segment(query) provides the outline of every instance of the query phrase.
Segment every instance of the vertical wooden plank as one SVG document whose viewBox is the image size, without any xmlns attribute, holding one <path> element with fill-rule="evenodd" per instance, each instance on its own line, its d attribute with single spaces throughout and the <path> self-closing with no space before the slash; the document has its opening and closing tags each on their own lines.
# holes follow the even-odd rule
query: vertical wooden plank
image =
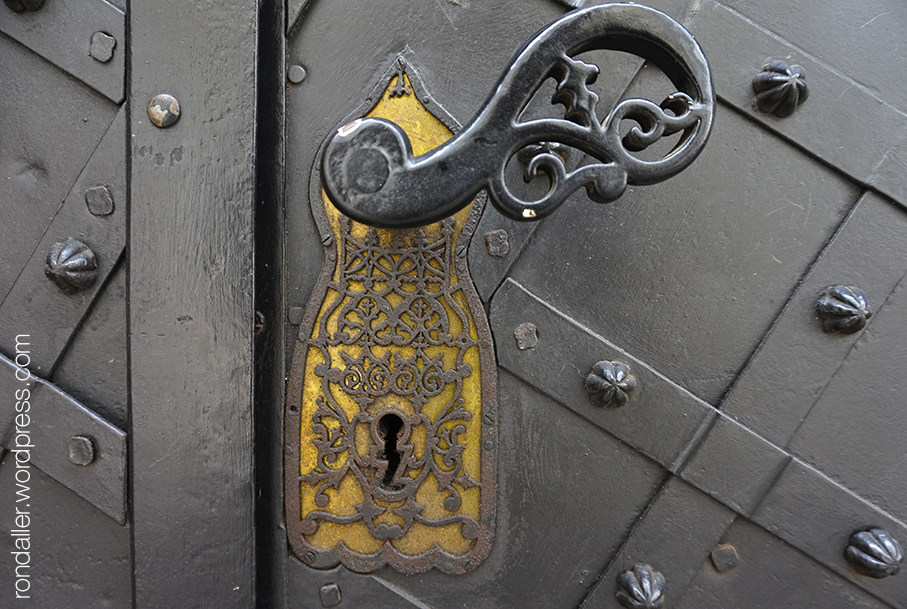
<svg viewBox="0 0 907 609">
<path fill-rule="evenodd" d="M 256 3 L 250 0 L 184 2 L 162 0 L 133 3 L 130 10 L 131 46 L 131 123 L 130 312 L 132 479 L 136 607 L 251 607 L 254 602 L 254 552 L 252 451 L 253 206 L 256 97 Z M 179 121 L 167 128 L 154 127 L 147 115 L 148 100 L 161 92 L 174 96 L 182 106 Z"/>
</svg>

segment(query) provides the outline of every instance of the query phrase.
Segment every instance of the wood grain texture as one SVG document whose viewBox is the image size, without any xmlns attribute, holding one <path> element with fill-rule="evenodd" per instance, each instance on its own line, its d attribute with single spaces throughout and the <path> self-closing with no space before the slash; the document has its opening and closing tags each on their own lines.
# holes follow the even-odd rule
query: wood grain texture
<svg viewBox="0 0 907 609">
<path fill-rule="evenodd" d="M 136 4 L 130 16 L 132 35 L 130 289 L 132 431 L 134 435 L 132 469 L 136 607 L 250 607 L 253 603 L 252 367 L 253 269 L 252 209 L 254 192 L 256 3 L 248 0 L 225 6 L 209 1 L 189 4 L 168 0 Z M 152 126 L 145 111 L 149 99 L 160 92 L 175 96 L 182 106 L 181 120 L 167 130 Z"/>
</svg>

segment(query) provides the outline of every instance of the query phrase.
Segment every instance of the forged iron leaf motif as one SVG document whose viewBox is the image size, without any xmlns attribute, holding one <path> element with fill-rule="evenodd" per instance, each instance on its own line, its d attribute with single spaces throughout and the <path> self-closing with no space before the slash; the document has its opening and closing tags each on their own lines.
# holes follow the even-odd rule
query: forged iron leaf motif
<svg viewBox="0 0 907 609">
<path fill-rule="evenodd" d="M 854 532 L 846 549 L 845 556 L 858 572 L 873 578 L 881 579 L 898 573 L 903 557 L 903 548 L 885 529 L 877 528 L 869 528 L 871 529 Z"/>
<path fill-rule="evenodd" d="M 783 61 L 775 60 L 765 65 L 762 71 L 753 78 L 752 87 L 756 94 L 754 102 L 759 110 L 766 113 L 773 113 L 777 116 L 783 118 L 792 115 L 798 106 L 806 101 L 808 97 L 808 88 L 805 79 L 805 69 L 798 65 L 792 66 Z"/>
<path fill-rule="evenodd" d="M 70 237 L 64 242 L 59 242 L 53 245 L 46 259 L 45 274 L 54 284 L 66 293 L 72 294 L 82 289 L 87 289 L 94 285 L 97 279 L 97 264 L 94 252 L 84 243 Z"/>
<path fill-rule="evenodd" d="M 563 74 L 559 81 L 552 99 L 552 103 L 565 105 L 565 118 L 578 124 L 587 127 L 596 121 L 595 108 L 599 98 L 597 94 L 590 90 L 587 85 L 592 84 L 596 81 L 599 71 L 599 67 L 569 57 L 557 67 Z"/>
<path fill-rule="evenodd" d="M 597 406 L 619 408 L 626 404 L 637 388 L 637 380 L 630 372 L 630 367 L 621 362 L 598 361 L 593 367 L 585 381 L 585 388 L 591 399 Z"/>
<path fill-rule="evenodd" d="M 616 593 L 618 600 L 622 606 L 628 609 L 658 609 L 664 606 L 664 595 L 665 579 L 663 575 L 648 564 L 638 563 L 630 570 L 620 574 L 617 579 L 618 587 Z"/>
<path fill-rule="evenodd" d="M 857 287 L 838 285 L 826 288 L 818 299 L 816 307 L 823 321 L 825 331 L 844 334 L 856 333 L 865 327 L 873 314 L 867 302 L 865 293 Z"/>
<path fill-rule="evenodd" d="M 398 124 L 378 118 L 359 118 L 340 127 L 327 141 L 322 158 L 322 183 L 331 200 L 343 213 L 363 223 L 386 228 L 422 226 L 442 219 L 465 207 L 482 188 L 502 214 L 518 220 L 538 220 L 554 211 L 572 192 L 584 186 L 593 202 L 606 203 L 621 197 L 628 184 L 654 184 L 681 172 L 699 155 L 707 140 L 715 107 L 708 65 L 697 43 L 680 24 L 659 11 L 635 4 L 603 4 L 572 12 L 541 31 L 518 52 L 478 114 L 455 138 L 415 158 L 410 140 Z M 596 49 L 625 51 L 645 58 L 663 70 L 678 90 L 659 103 L 644 99 L 628 99 L 617 104 L 603 121 L 596 116 L 595 106 L 599 96 L 587 87 L 595 81 L 600 68 L 577 59 L 575 55 Z M 548 192 L 537 201 L 523 201 L 506 185 L 504 169 L 511 158 L 526 147 L 564 145 L 589 155 L 591 162 L 568 172 L 562 154 L 543 152 L 529 159 L 524 178 L 528 180 L 543 175 L 548 179 Z M 565 105 L 564 118 L 523 118 L 523 110 L 550 76 L 557 81 L 552 103 Z M 634 155 L 667 136 L 681 134 L 673 148 L 658 160 L 645 160 Z M 635 123 L 628 131 L 621 128 L 624 121 Z"/>
</svg>

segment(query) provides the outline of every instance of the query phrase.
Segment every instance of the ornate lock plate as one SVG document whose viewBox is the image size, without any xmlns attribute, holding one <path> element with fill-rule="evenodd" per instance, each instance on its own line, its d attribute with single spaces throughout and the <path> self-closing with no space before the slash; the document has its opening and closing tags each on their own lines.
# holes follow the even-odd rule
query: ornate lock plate
<svg viewBox="0 0 907 609">
<path fill-rule="evenodd" d="M 288 449 L 285 462 L 287 531 L 295 553 L 311 566 L 324 569 L 340 563 L 354 571 L 369 572 L 389 564 L 400 572 L 417 573 L 436 567 L 447 573 L 463 573 L 477 566 L 490 551 L 494 527 L 496 406 L 496 367 L 489 325 L 466 266 L 466 250 L 485 203 L 482 195 L 452 216 L 418 229 L 375 229 L 344 216 L 323 192 L 318 167 L 312 173 L 310 195 L 313 214 L 325 244 L 325 265 L 301 326 L 288 387 L 285 426 Z M 383 77 L 367 103 L 349 118 L 382 117 L 404 126 L 417 154 L 433 149 L 452 136 L 459 125 L 433 101 L 428 102 L 417 73 L 401 55 Z"/>
</svg>

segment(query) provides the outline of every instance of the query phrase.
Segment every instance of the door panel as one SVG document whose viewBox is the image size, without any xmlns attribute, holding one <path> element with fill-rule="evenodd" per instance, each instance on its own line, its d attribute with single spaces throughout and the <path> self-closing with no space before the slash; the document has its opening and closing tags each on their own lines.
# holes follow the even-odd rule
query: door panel
<svg viewBox="0 0 907 609">
<path fill-rule="evenodd" d="M 537 223 L 515 222 L 486 205 L 465 257 L 490 326 L 498 368 L 498 426 L 495 539 L 488 558 L 464 575 L 310 568 L 286 543 L 283 481 L 285 384 L 300 327 L 324 262 L 325 248 L 310 209 L 320 144 L 370 93 L 400 55 L 425 83 L 425 102 L 464 124 L 475 115 L 520 44 L 583 0 L 533 0 L 521 3 L 297 0 L 231 3 L 133 2 L 128 16 L 123 0 L 46 0 L 44 10 L 16 13 L 0 5 L 0 211 L 0 392 L 13 393 L 17 333 L 31 333 L 37 439 L 31 478 L 34 607 L 476 607 L 618 607 L 617 580 L 636 565 L 649 564 L 667 579 L 665 607 L 907 607 L 907 575 L 876 579 L 856 573 L 844 556 L 852 532 L 876 525 L 907 543 L 902 409 L 907 219 L 907 90 L 899 57 L 907 13 L 893 0 L 842 6 L 819 2 L 658 0 L 650 3 L 688 26 L 710 62 L 719 104 L 710 143 L 691 167 L 663 184 L 631 187 L 616 203 L 596 206 L 580 191 L 551 216 Z M 665 77 L 639 57 L 604 51 L 583 56 L 603 68 L 595 84 L 600 117 L 620 98 L 670 94 Z M 772 58 L 804 66 L 810 98 L 787 119 L 761 113 L 753 107 L 752 77 Z M 89 289 L 66 295 L 43 275 L 48 249 L 68 236 L 83 240 L 98 256 L 98 280 Z M 861 288 L 873 313 L 865 330 L 846 335 L 824 332 L 815 301 L 832 284 Z M 597 407 L 583 386 L 588 372 L 601 360 L 626 362 L 638 386 L 621 408 Z M 0 526 L 15 529 L 15 453 L 9 453 L 15 413 L 0 409 Z M 150 123 L 147 103 L 159 92 L 177 97 L 183 114 L 166 130 Z M 525 115 L 557 115 L 551 80 Z M 110 62 L 97 59 L 89 44 L 95 31 L 117 39 Z M 68 445 L 88 428 L 96 430 L 92 463 Z M 114 212 L 99 215 L 85 192 L 104 184 Z M 13 571 L 0 564 L 0 596 L 14 587 Z M 512 160 L 506 174 L 519 182 L 522 165 Z M 0 556 L 14 548 L 11 536 L 3 535 Z M 568 165 L 589 162 L 576 152 Z"/>
</svg>

